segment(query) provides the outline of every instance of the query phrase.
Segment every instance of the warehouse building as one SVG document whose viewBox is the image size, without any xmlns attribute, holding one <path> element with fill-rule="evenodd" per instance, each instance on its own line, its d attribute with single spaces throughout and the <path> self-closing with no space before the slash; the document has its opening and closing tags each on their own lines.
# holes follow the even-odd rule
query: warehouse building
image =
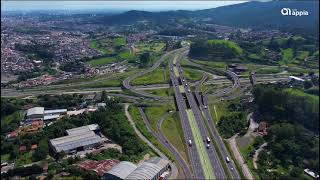
<svg viewBox="0 0 320 180">
<path fill-rule="evenodd" d="M 42 107 L 34 107 L 27 110 L 27 115 L 26 122 L 29 122 L 34 120 L 38 120 L 40 119 L 46 121 L 55 120 L 67 114 L 67 109 L 61 109 L 47 110 L 43 110 L 46 108 Z"/>
<path fill-rule="evenodd" d="M 123 161 L 113 167 L 112 169 L 105 174 L 105 179 L 119 180 L 124 179 L 138 167 L 134 164 L 130 162 L 126 161 Z"/>
<path fill-rule="evenodd" d="M 157 180 L 162 174 L 163 173 L 168 170 L 169 166 L 169 161 L 159 157 L 154 157 L 149 160 L 143 163 L 139 166 L 131 173 L 124 179 L 144 179 Z"/>
<path fill-rule="evenodd" d="M 99 125 L 97 124 L 90 124 L 90 125 L 78 127 L 76 128 L 66 130 L 67 134 L 69 135 L 78 134 L 82 134 L 90 131 L 97 132 L 100 130 L 99 127 Z"/>
<path fill-rule="evenodd" d="M 140 179 L 157 180 L 164 173 L 168 171 L 169 167 L 169 161 L 159 157 L 154 157 L 148 160 L 149 161 L 144 162 L 138 166 L 126 161 L 120 163 L 115 166 L 109 171 L 105 174 L 105 179 Z"/>
<path fill-rule="evenodd" d="M 34 107 L 27 110 L 27 119 L 33 120 L 36 119 L 43 119 L 44 115 L 44 107 Z"/>
<path fill-rule="evenodd" d="M 81 151 L 95 147 L 99 146 L 100 145 L 104 142 L 104 139 L 98 135 L 92 130 L 91 131 L 89 127 L 95 127 L 95 129 L 99 129 L 98 125 L 92 124 L 94 125 L 90 125 L 72 129 L 67 130 L 68 135 L 59 138 L 53 139 L 50 140 L 50 145 L 52 148 L 54 152 L 58 153 L 63 151 L 67 153 L 78 152 L 76 151 Z"/>
</svg>

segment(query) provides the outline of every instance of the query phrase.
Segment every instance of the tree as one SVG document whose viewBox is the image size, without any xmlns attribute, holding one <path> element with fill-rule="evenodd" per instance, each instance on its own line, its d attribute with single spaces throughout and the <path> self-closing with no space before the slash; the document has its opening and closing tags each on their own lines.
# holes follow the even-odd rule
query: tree
<svg viewBox="0 0 320 180">
<path fill-rule="evenodd" d="M 140 65 L 141 67 L 145 67 L 148 66 L 149 62 L 150 64 L 150 53 L 148 52 L 146 52 L 140 55 Z"/>
<path fill-rule="evenodd" d="M 290 170 L 289 174 L 292 178 L 299 179 L 301 176 L 303 172 L 304 171 L 300 168 L 298 167 L 294 167 Z"/>
<path fill-rule="evenodd" d="M 260 145 L 261 145 L 264 143 L 264 139 L 260 136 L 257 136 L 254 141 L 253 146 L 255 149 L 258 149 Z"/>
<path fill-rule="evenodd" d="M 47 156 L 49 152 L 49 149 L 47 139 L 42 139 L 39 143 L 38 147 L 35 151 L 32 156 L 32 160 L 35 161 L 39 161 L 45 159 L 46 159 Z"/>
<path fill-rule="evenodd" d="M 107 100 L 107 98 L 108 100 L 107 95 L 105 90 L 103 90 L 101 96 L 101 101 L 103 102 Z"/>
<path fill-rule="evenodd" d="M 308 89 L 312 87 L 313 85 L 311 81 L 304 81 L 303 85 L 304 83 L 304 89 Z"/>
</svg>

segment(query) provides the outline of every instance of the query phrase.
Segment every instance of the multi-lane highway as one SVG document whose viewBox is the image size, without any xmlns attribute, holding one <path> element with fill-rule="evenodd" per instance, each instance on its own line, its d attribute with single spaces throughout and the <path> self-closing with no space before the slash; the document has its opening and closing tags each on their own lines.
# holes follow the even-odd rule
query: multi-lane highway
<svg viewBox="0 0 320 180">
<path fill-rule="evenodd" d="M 194 118 L 195 122 L 197 123 L 193 124 L 198 128 L 200 133 L 199 137 L 201 146 L 205 148 L 205 154 L 206 152 L 209 158 L 210 164 L 209 168 L 210 167 L 211 167 L 214 173 L 215 177 L 215 179 L 227 179 L 227 177 L 225 173 L 216 151 L 212 143 L 208 143 L 206 139 L 210 137 L 206 127 L 203 120 L 202 115 L 197 104 L 186 78 L 184 77 L 182 68 L 181 67 L 179 63 L 177 60 L 175 68 L 177 68 L 179 73 L 179 78 L 182 85 L 185 89 L 186 100 L 187 100 L 189 107 L 190 105 L 190 110 L 188 110 L 190 113 L 189 118 Z"/>
<path fill-rule="evenodd" d="M 200 158 L 201 158 L 197 148 L 194 144 L 195 140 L 192 131 L 191 125 L 190 125 L 186 111 L 187 108 L 185 100 L 182 94 L 181 93 L 179 86 L 179 82 L 177 77 L 173 71 L 173 66 L 171 60 L 169 64 L 170 69 L 170 77 L 172 85 L 174 88 L 176 102 L 179 112 L 181 122 L 183 130 L 185 141 L 185 143 L 189 142 L 190 140 L 191 144 L 187 144 L 188 149 L 188 153 L 189 155 L 192 168 L 193 176 L 194 179 L 205 179 L 205 175 L 203 169 Z"/>
<path fill-rule="evenodd" d="M 209 125 L 211 134 L 212 134 L 214 139 L 218 146 L 218 149 L 222 155 L 224 159 L 224 161 L 226 161 L 226 157 L 229 157 L 230 161 L 231 162 L 226 162 L 228 169 L 233 179 L 240 179 L 240 176 L 233 161 L 232 161 L 231 157 L 228 152 L 223 141 L 218 133 L 213 120 L 210 113 L 209 109 L 208 98 L 206 94 L 204 93 L 200 94 L 200 87 L 202 83 L 207 79 L 205 78 L 203 78 L 201 82 L 198 84 L 197 84 L 195 92 L 196 97 L 199 103 L 199 106 L 205 117 L 205 118 Z"/>
</svg>

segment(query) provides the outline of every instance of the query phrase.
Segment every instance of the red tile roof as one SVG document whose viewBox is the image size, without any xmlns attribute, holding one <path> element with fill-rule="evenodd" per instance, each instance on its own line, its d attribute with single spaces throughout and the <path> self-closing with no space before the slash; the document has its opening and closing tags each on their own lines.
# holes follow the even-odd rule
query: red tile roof
<svg viewBox="0 0 320 180">
<path fill-rule="evenodd" d="M 33 150 L 37 149 L 37 144 L 33 144 L 31 147 L 31 150 Z"/>
<path fill-rule="evenodd" d="M 77 166 L 86 170 L 90 170 L 95 171 L 98 175 L 102 176 L 114 166 L 120 162 L 121 161 L 116 160 L 109 159 L 105 160 L 97 161 L 88 160 L 78 163 Z"/>
<path fill-rule="evenodd" d="M 26 146 L 20 146 L 19 151 L 26 151 Z"/>
</svg>

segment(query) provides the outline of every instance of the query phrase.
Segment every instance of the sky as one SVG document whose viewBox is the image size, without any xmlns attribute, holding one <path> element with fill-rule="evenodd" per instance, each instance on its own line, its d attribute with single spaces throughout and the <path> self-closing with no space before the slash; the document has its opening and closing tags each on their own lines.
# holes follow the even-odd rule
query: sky
<svg viewBox="0 0 320 180">
<path fill-rule="evenodd" d="M 192 1 L 127 1 L 120 0 L 116 1 L 1 1 L 1 10 L 9 11 L 14 10 L 78 10 L 103 9 L 126 10 L 143 10 L 150 11 L 173 10 L 195 10 L 213 8 L 233 4 L 245 2 L 245 1 Z"/>
</svg>

